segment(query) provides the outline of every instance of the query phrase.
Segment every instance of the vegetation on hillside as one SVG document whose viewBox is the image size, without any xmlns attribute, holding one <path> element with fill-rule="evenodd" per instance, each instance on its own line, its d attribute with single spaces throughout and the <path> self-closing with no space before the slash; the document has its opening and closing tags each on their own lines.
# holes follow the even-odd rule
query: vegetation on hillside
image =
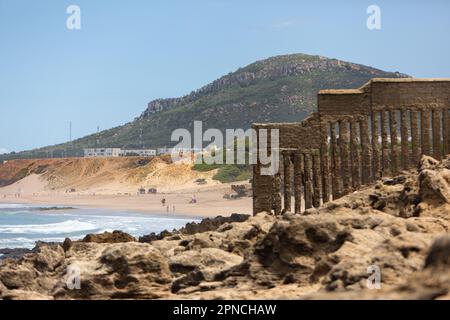
<svg viewBox="0 0 450 320">
<path fill-rule="evenodd" d="M 235 160 L 233 164 L 226 164 L 226 154 L 223 150 L 219 151 L 221 154 L 223 160 L 223 164 L 206 164 L 204 161 L 200 164 L 195 164 L 193 169 L 200 172 L 207 172 L 216 169 L 218 169 L 217 173 L 214 175 L 213 179 L 225 183 L 250 180 L 252 175 L 251 166 L 249 163 L 249 142 L 248 137 L 245 141 L 245 164 L 237 164 L 236 159 L 238 144 L 237 140 L 235 138 L 234 147 Z"/>
</svg>

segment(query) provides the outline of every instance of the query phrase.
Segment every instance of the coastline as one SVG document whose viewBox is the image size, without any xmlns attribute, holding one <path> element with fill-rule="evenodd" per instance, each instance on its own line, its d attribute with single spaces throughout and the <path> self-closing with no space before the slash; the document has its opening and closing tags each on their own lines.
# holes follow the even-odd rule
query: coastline
<svg viewBox="0 0 450 320">
<path fill-rule="evenodd" d="M 77 192 L 66 192 L 67 189 L 50 189 L 45 179 L 38 175 L 31 175 L 11 185 L 0 188 L 0 208 L 3 204 L 7 208 L 11 205 L 52 208 L 66 208 L 67 210 L 44 210 L 46 214 L 50 211 L 54 217 L 44 223 L 33 224 L 33 217 L 27 217 L 28 221 L 18 224 L 31 230 L 25 233 L 21 230 L 13 232 L 19 234 L 9 239 L 7 234 L 5 241 L 0 241 L 0 248 L 32 248 L 37 240 L 46 242 L 63 241 L 64 237 L 79 239 L 89 233 L 102 233 L 102 230 L 121 230 L 137 237 L 181 227 L 178 223 L 184 220 L 183 226 L 190 221 L 199 221 L 205 218 L 228 217 L 235 213 L 252 215 L 252 197 L 246 197 L 235 199 L 225 199 L 224 194 L 230 194 L 231 184 L 197 185 L 191 183 L 175 185 L 164 185 L 158 188 L 159 194 L 132 194 L 133 187 L 125 188 L 109 187 L 82 189 L 76 188 Z M 81 227 L 77 224 L 70 226 L 70 231 L 61 238 L 60 232 L 53 232 L 51 237 L 47 233 L 48 229 L 62 228 L 67 229 L 67 224 L 75 222 L 81 223 Z M 10 233 L 15 223 L 4 219 L 4 228 L 10 228 L 5 232 Z M 75 209 L 73 213 L 74 217 L 62 220 L 56 216 L 66 216 L 70 209 Z M 97 214 L 105 214 L 104 218 L 98 219 Z M 190 203 L 193 197 L 198 201 L 194 204 Z M 114 215 L 119 215 L 119 220 L 114 219 Z M 98 226 L 98 230 L 93 231 L 93 226 Z M 163 197 L 165 201 L 165 206 L 161 205 Z M 142 217 L 133 218 L 137 215 L 142 215 Z M 172 219 L 179 221 L 166 222 Z M 121 223 L 123 219 L 129 221 Z M 87 217 L 92 213 L 92 218 Z M 42 221 L 43 217 L 37 218 Z"/>
<path fill-rule="evenodd" d="M 0 259 L 15 256 L 19 257 L 36 247 L 37 243 L 63 243 L 64 239 L 80 240 L 91 234 L 101 234 L 108 232 L 118 231 L 128 234 L 136 239 L 154 234 L 180 229 L 193 222 L 199 222 L 204 218 L 180 214 L 175 216 L 160 213 L 154 214 L 149 214 L 127 210 L 119 211 L 98 208 L 66 207 L 56 206 L 46 207 L 33 204 L 0 204 L 0 254 L 5 254 Z"/>
<path fill-rule="evenodd" d="M 119 211 L 131 211 L 152 214 L 167 214 L 175 216 L 214 217 L 219 215 L 228 216 L 233 213 L 252 214 L 252 197 L 244 197 L 236 199 L 224 199 L 225 194 L 230 198 L 232 194 L 236 194 L 232 187 L 236 184 L 246 186 L 247 190 L 251 190 L 251 184 L 247 181 L 232 183 L 222 183 L 212 178 L 216 171 L 200 172 L 193 170 L 190 165 L 167 163 L 158 158 L 153 159 L 145 165 L 136 166 L 137 158 L 102 158 L 96 159 L 78 158 L 57 160 L 53 159 L 26 161 L 11 161 L 2 167 L 3 181 L 13 182 L 0 188 L 0 203 L 19 203 L 46 206 L 52 205 L 71 206 L 89 209 L 105 209 Z M 35 166 L 39 173 L 30 173 L 21 179 L 16 181 L 13 177 L 30 170 L 30 166 Z M 39 166 L 47 166 L 47 172 L 42 173 L 38 170 Z M 144 188 L 145 194 L 138 194 L 139 190 Z M 190 203 L 195 196 L 196 203 Z M 148 193 L 152 189 L 158 193 Z M 165 207 L 161 204 L 165 197 Z"/>
<path fill-rule="evenodd" d="M 36 194 L 25 194 L 18 197 L 11 195 L 5 195 L 0 198 L 0 203 L 17 203 L 35 205 L 48 205 L 71 206 L 89 209 L 105 209 L 115 211 L 130 211 L 158 215 L 165 215 L 181 217 L 204 217 L 229 216 L 233 213 L 252 214 L 252 198 L 248 197 L 231 200 L 223 199 L 223 194 L 228 190 L 229 186 L 224 186 L 194 190 L 190 189 L 162 193 L 158 194 L 134 195 L 92 194 L 69 194 L 57 192 L 52 192 Z M 192 205 L 189 202 L 194 194 L 198 202 Z M 166 206 L 163 207 L 161 202 L 162 198 L 166 198 Z M 167 212 L 167 204 L 169 207 L 169 212 Z M 172 209 L 175 205 L 175 211 Z"/>
</svg>

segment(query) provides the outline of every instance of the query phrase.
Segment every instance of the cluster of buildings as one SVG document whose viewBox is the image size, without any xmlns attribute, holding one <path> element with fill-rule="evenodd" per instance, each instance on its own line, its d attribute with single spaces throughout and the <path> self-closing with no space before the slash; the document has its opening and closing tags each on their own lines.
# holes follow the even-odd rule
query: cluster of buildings
<svg viewBox="0 0 450 320">
<path fill-rule="evenodd" d="M 84 157 L 109 157 L 132 156 L 149 157 L 159 155 L 169 155 L 173 153 L 196 153 L 201 151 L 196 148 L 169 148 L 147 149 L 132 149 L 110 148 L 90 148 L 88 149 L 84 149 Z"/>
</svg>

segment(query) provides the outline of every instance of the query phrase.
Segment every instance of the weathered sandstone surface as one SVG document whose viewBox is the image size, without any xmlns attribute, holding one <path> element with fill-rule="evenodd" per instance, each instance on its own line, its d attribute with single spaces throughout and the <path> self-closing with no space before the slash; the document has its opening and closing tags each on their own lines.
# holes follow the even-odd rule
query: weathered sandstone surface
<svg viewBox="0 0 450 320">
<path fill-rule="evenodd" d="M 278 218 L 263 212 L 249 219 L 239 218 L 221 223 L 208 222 L 203 225 L 145 238 L 139 242 L 121 233 L 88 237 L 78 242 L 66 241 L 64 245 L 54 244 L 39 244 L 35 250 L 20 259 L 4 259 L 0 265 L 0 298 L 9 299 L 281 299 L 450 299 L 450 238 L 448 234 L 450 223 L 450 158 L 440 162 L 424 156 L 418 169 L 380 182 L 327 204 L 319 209 L 311 209 L 300 215 L 286 213 Z M 372 274 L 367 269 L 374 266 L 380 269 L 381 289 L 369 289 L 367 283 Z M 68 284 L 74 269 L 79 271 L 80 289 L 70 290 Z"/>
</svg>

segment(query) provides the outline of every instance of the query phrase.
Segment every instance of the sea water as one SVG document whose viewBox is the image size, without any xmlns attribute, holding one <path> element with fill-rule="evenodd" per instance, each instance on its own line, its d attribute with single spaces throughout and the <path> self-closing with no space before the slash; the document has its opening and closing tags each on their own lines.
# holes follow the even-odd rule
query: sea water
<svg viewBox="0 0 450 320">
<path fill-rule="evenodd" d="M 180 217 L 165 214 L 155 215 L 126 212 L 115 212 L 99 209 L 73 209 L 45 210 L 49 208 L 19 204 L 0 204 L 0 248 L 33 248 L 37 240 L 48 242 L 62 242 L 67 236 L 73 240 L 82 238 L 87 234 L 118 230 L 125 232 L 137 237 L 154 232 L 177 229 L 189 222 L 199 222 L 199 218 Z"/>
</svg>

